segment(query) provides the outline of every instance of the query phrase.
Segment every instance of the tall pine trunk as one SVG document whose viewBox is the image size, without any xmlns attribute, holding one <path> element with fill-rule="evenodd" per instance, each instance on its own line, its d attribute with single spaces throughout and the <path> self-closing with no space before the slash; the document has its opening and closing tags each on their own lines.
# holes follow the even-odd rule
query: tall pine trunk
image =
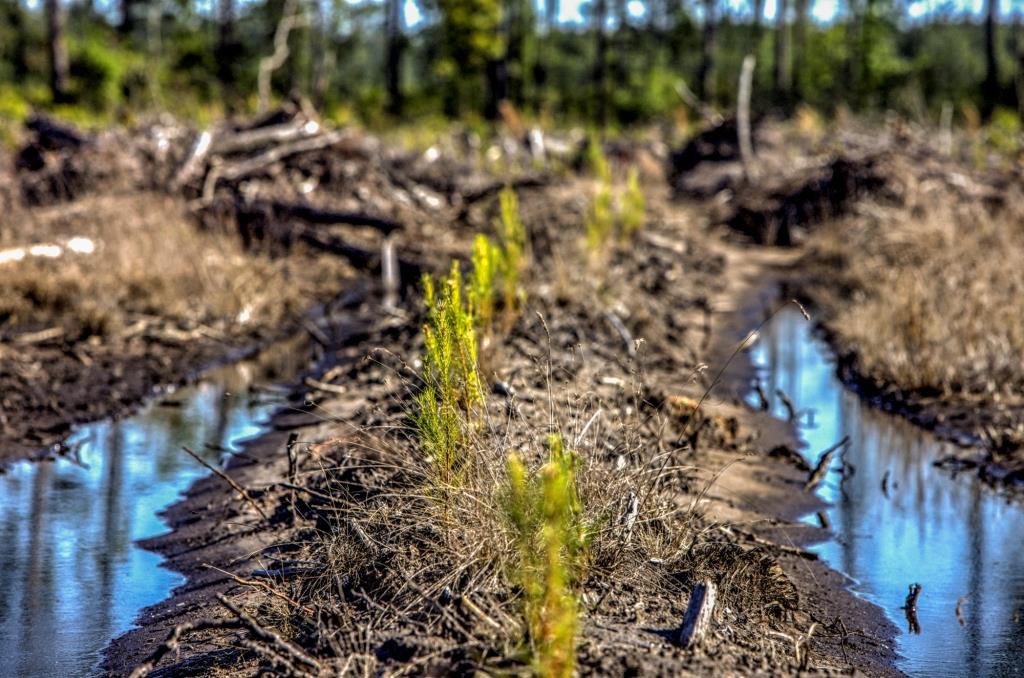
<svg viewBox="0 0 1024 678">
<path fill-rule="evenodd" d="M 990 118 L 998 102 L 999 96 L 999 77 L 997 55 L 997 11 L 998 5 L 997 0 L 987 0 L 985 26 L 985 43 L 986 75 L 983 87 L 983 112 L 986 119 Z"/>
<path fill-rule="evenodd" d="M 595 60 L 593 80 L 595 103 L 595 120 L 602 129 L 606 126 L 608 109 L 607 74 L 607 61 L 608 41 L 606 31 L 608 8 L 607 0 L 595 0 L 595 12 L 594 16 L 595 28 Z"/>
<path fill-rule="evenodd" d="M 228 111 L 233 113 L 235 106 L 234 70 L 233 66 L 236 56 L 235 39 L 235 11 L 234 0 L 219 0 L 218 9 L 218 40 L 216 48 L 217 68 L 218 77 L 224 94 L 225 103 Z"/>
<path fill-rule="evenodd" d="M 63 10 L 59 0 L 45 0 L 44 7 L 46 18 L 47 36 L 46 34 L 49 65 L 50 86 L 53 100 L 57 102 L 65 101 L 68 95 L 68 74 L 69 68 L 67 51 L 64 34 L 64 23 Z"/>
<path fill-rule="evenodd" d="M 802 85 L 803 70 L 807 62 L 806 58 L 807 52 L 808 18 L 809 0 L 794 0 L 796 13 L 794 32 L 794 48 L 793 67 L 790 79 L 794 95 L 797 100 L 802 100 L 805 95 Z"/>
<path fill-rule="evenodd" d="M 702 102 L 709 103 L 714 97 L 714 81 L 715 57 L 717 38 L 717 18 L 715 10 L 715 0 L 704 0 L 704 17 L 702 43 L 702 56 L 697 80 L 698 96 Z"/>
<path fill-rule="evenodd" d="M 774 82 L 776 93 L 783 103 L 788 103 L 791 86 L 790 53 L 790 39 L 787 18 L 789 7 L 789 0 L 777 0 L 775 55 L 774 74 Z"/>
<path fill-rule="evenodd" d="M 401 88 L 401 64 L 403 48 L 403 38 L 401 20 L 401 0 L 386 0 L 386 14 L 385 18 L 386 34 L 385 79 L 388 111 L 391 115 L 398 116 L 402 114 L 404 106 L 404 100 Z"/>
</svg>

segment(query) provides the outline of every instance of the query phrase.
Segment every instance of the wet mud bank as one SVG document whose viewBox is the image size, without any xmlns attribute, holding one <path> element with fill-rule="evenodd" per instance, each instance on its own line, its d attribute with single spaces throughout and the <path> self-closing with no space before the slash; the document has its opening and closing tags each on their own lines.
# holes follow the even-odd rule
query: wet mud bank
<svg viewBox="0 0 1024 678">
<path fill-rule="evenodd" d="M 263 328 L 241 335 L 229 336 L 199 331 L 178 333 L 147 341 L 80 346 L 57 337 L 28 346 L 14 339 L 8 348 L 0 343 L 0 389 L 4 393 L 0 434 L 0 463 L 65 455 L 69 450 L 64 440 L 80 425 L 104 419 L 125 417 L 175 389 L 196 382 L 204 373 L 251 358 L 284 343 L 304 341 L 309 338 L 307 327 L 322 322 L 327 305 L 317 304 L 302 316 L 275 328 Z"/>
</svg>

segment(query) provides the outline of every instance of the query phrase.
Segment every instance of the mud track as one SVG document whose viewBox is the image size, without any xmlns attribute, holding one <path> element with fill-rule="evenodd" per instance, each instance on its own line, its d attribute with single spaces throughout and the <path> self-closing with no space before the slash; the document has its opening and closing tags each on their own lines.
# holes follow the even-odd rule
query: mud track
<svg viewBox="0 0 1024 678">
<path fill-rule="evenodd" d="M 394 576 L 411 588 L 433 586 L 431 578 L 404 568 L 433 561 L 430 540 L 413 534 L 367 568 L 336 579 L 317 573 L 283 573 L 299 562 L 324 562 L 324 535 L 337 534 L 358 547 L 406 530 L 398 514 L 383 532 L 357 511 L 350 514 L 360 528 L 332 526 L 332 504 L 350 494 L 372 503 L 382 490 L 401 491 L 403 479 L 389 468 L 416 467 L 404 434 L 406 383 L 402 374 L 420 347 L 417 320 L 388 318 L 372 301 L 343 325 L 364 328 L 350 343 L 327 351 L 335 369 L 328 370 L 329 391 L 297 391 L 295 411 L 283 411 L 273 422 L 274 431 L 249 444 L 227 470 L 272 518 L 264 522 L 217 477 L 200 481 L 166 516 L 175 531 L 146 545 L 169 557 L 168 565 L 189 579 L 170 599 L 144 612 L 141 628 L 117 640 L 107 653 L 110 675 L 125 675 L 183 622 L 223 618 L 214 594 L 222 592 L 269 626 L 283 614 L 297 623 L 295 639 L 335 671 L 370 665 L 382 671 L 469 673 L 487 661 L 487 626 L 454 601 L 411 611 L 405 621 L 370 622 L 382 609 L 411 603 L 387 587 Z M 678 570 L 679 563 L 638 560 L 631 577 L 587 582 L 584 600 L 602 600 L 587 616 L 581 631 L 579 670 L 584 675 L 737 675 L 794 672 L 802 661 L 792 653 L 793 642 L 809 634 L 810 665 L 825 675 L 856 668 L 874 675 L 894 675 L 893 628 L 878 609 L 848 593 L 848 582 L 799 547 L 824 535 L 792 520 L 819 507 L 816 498 L 800 490 L 807 473 L 766 453 L 784 443 L 794 445 L 793 433 L 777 421 L 751 414 L 724 392 L 700 412 L 704 420 L 677 463 L 700 470 L 672 480 L 657 494 L 681 506 L 696 501 L 702 557 L 688 562 L 722 581 L 735 606 L 722 614 L 716 635 L 701 651 L 684 650 L 673 642 L 695 571 Z M 698 213 L 680 210 L 657 197 L 651 226 L 636 246 L 613 255 L 606 299 L 632 299 L 630 309 L 608 302 L 632 336 L 644 339 L 642 410 L 663 421 L 663 436 L 679 435 L 678 394 L 700 394 L 688 374 L 712 346 L 735 346 L 738 331 L 750 321 L 745 300 L 757 296 L 773 261 L 700 236 Z M 530 286 L 538 316 L 525 316 L 487 359 L 496 380 L 514 386 L 515 398 L 491 400 L 498 421 L 515 409 L 514 419 L 544 419 L 549 388 L 585 408 L 600 407 L 612 421 L 636 402 L 627 385 L 638 371 L 620 332 L 574 283 L 544 276 Z M 255 675 L 261 664 L 238 635 L 210 632 L 190 637 L 177 660 L 161 663 L 154 675 L 207 674 L 229 667 L 234 675 Z M 541 190 L 523 198 L 525 220 L 558 251 L 574 238 L 567 226 L 579 219 L 570 197 L 588 189 L 578 184 Z M 493 619 L 501 619 L 500 601 L 484 588 L 473 595 Z M 545 350 L 537 338 L 547 332 L 554 384 L 536 373 Z M 729 589 L 733 577 L 752 582 L 756 596 Z M 290 469 L 287 449 L 291 434 L 297 434 L 297 468 Z M 787 608 L 782 619 L 761 618 L 765 609 Z M 602 426 L 610 445 L 626 432 Z M 598 361 L 572 358 L 578 344 Z M 655 463 L 641 447 L 633 464 Z M 334 629 L 334 651 L 323 644 L 327 629 Z M 401 555 L 405 548 L 421 549 L 412 563 Z M 537 270 L 556 271 L 544 253 Z M 604 463 L 616 463 L 596 449 L 587 453 Z"/>
</svg>

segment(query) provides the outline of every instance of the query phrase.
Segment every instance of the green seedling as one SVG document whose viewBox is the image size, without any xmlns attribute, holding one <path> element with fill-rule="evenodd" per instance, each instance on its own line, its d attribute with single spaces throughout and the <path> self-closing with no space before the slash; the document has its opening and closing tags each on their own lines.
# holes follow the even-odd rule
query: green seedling
<svg viewBox="0 0 1024 678">
<path fill-rule="evenodd" d="M 579 622 L 579 604 L 575 588 L 584 568 L 589 534 L 582 520 L 582 507 L 575 483 L 576 455 L 565 448 L 561 435 L 553 434 L 548 439 L 549 459 L 536 476 L 529 476 L 520 458 L 513 454 L 508 461 L 508 494 L 505 506 L 517 549 L 517 563 L 512 576 L 523 592 L 523 609 L 535 673 L 546 678 L 567 678 L 572 675 L 575 663 L 575 645 Z"/>
<path fill-rule="evenodd" d="M 628 240 L 643 227 L 646 221 L 646 202 L 644 194 L 639 182 L 639 175 L 636 168 L 632 167 L 629 172 L 626 189 L 622 197 L 619 216 L 620 234 L 620 239 L 624 241 Z"/>
<path fill-rule="evenodd" d="M 414 421 L 422 446 L 434 465 L 438 481 L 447 486 L 457 483 L 468 461 L 466 446 L 467 414 L 483 406 L 483 392 L 477 365 L 477 343 L 474 317 L 469 305 L 464 299 L 463 284 L 458 262 L 453 262 L 450 274 L 436 285 L 431 276 L 424 276 L 423 283 L 427 322 L 424 328 L 425 348 L 423 363 L 424 387 L 418 397 Z"/>
</svg>

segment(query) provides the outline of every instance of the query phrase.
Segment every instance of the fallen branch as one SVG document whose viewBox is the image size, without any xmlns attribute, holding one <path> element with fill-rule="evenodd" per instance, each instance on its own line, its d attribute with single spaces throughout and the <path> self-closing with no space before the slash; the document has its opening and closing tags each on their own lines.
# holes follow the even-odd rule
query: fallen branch
<svg viewBox="0 0 1024 678">
<path fill-rule="evenodd" d="M 345 135 L 338 130 L 275 146 L 257 155 L 242 161 L 214 165 L 208 174 L 204 186 L 201 204 L 207 204 L 212 201 L 217 180 L 236 181 L 257 173 L 276 162 L 297 154 L 318 150 L 334 145 L 343 139 Z"/>
<path fill-rule="evenodd" d="M 287 143 L 314 136 L 322 131 L 320 124 L 312 120 L 290 121 L 285 123 L 256 128 L 235 133 L 229 136 L 222 136 L 213 144 L 211 149 L 213 153 L 224 155 L 234 153 L 251 151 L 271 145 Z"/>
<path fill-rule="evenodd" d="M 172 191 L 178 190 L 192 179 L 197 173 L 210 151 L 214 136 L 210 130 L 203 130 L 196 138 L 188 157 L 182 165 L 171 182 L 170 187 Z"/>
<path fill-rule="evenodd" d="M 293 662 L 301 664 L 319 673 L 321 668 L 319 662 L 279 635 L 263 627 L 254 619 L 222 594 L 217 594 L 217 598 L 220 603 L 237 617 L 240 622 L 252 633 L 255 638 L 267 644 L 282 656 L 286 656 Z M 305 672 L 292 675 L 311 675 Z"/>
<path fill-rule="evenodd" d="M 269 516 L 264 511 L 253 499 L 244 488 L 222 471 L 204 460 L 187 446 L 183 446 L 182 449 L 202 465 L 226 482 L 237 492 L 241 495 L 243 499 L 247 502 L 262 516 L 264 520 L 269 520 Z"/>
<path fill-rule="evenodd" d="M 277 201 L 272 203 L 272 209 L 279 218 L 286 219 L 298 219 L 313 224 L 341 224 L 373 228 L 387 235 L 395 231 L 404 229 L 402 224 L 391 219 L 373 216 L 358 212 L 341 211 L 318 208 L 311 205 L 298 203 L 289 203 Z"/>
</svg>

